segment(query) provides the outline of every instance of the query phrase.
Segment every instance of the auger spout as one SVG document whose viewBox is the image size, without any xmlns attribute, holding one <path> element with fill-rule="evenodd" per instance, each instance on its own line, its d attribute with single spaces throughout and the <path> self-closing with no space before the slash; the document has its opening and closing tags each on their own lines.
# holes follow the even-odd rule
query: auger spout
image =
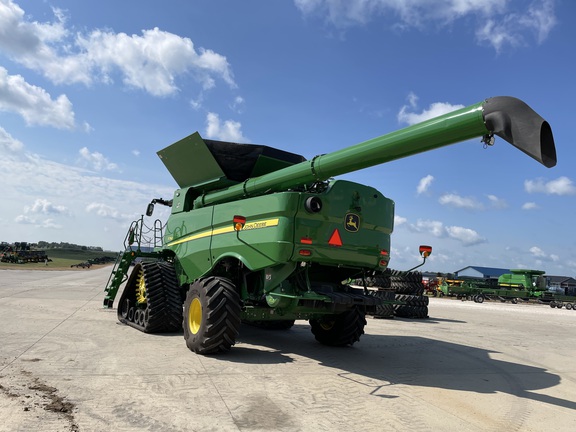
<svg viewBox="0 0 576 432">
<path fill-rule="evenodd" d="M 553 167 L 556 163 L 556 153 L 553 136 L 549 124 L 526 104 L 520 100 L 512 97 L 503 96 L 490 98 L 484 101 L 334 152 L 318 156 L 303 162 L 290 164 L 286 167 L 268 172 L 259 176 L 252 176 L 233 182 L 226 183 L 221 180 L 226 177 L 223 173 L 212 175 L 217 181 L 210 185 L 205 182 L 195 185 L 188 185 L 180 181 L 180 186 L 192 186 L 197 192 L 193 207 L 199 208 L 240 198 L 287 190 L 299 186 L 325 180 L 332 177 L 377 165 L 471 139 L 481 137 L 487 142 L 491 143 L 493 136 L 497 135 L 547 167 Z M 170 147 L 159 152 L 160 158 Z M 193 139 L 203 141 L 196 133 Z M 187 161 L 188 171 L 190 165 L 191 161 Z"/>
</svg>

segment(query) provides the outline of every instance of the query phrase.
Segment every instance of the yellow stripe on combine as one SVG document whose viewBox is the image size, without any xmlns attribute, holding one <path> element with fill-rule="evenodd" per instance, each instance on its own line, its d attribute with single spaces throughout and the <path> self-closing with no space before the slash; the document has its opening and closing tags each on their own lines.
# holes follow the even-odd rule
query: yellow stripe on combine
<svg viewBox="0 0 576 432">
<path fill-rule="evenodd" d="M 172 242 L 168 243 L 167 246 L 172 246 L 199 239 L 212 236 L 229 233 L 235 231 L 233 226 L 230 226 L 217 229 L 213 229 L 204 231 L 199 233 L 188 236 Z M 279 220 L 280 219 L 276 218 L 272 219 L 250 222 L 245 224 L 242 230 L 244 231 L 249 230 L 260 229 L 277 226 L 279 224 Z"/>
</svg>

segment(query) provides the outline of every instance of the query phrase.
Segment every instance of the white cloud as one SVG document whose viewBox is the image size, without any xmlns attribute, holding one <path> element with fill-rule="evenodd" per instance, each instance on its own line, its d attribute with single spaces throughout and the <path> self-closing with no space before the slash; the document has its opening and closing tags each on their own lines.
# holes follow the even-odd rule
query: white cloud
<svg viewBox="0 0 576 432">
<path fill-rule="evenodd" d="M 207 114 L 206 123 L 207 123 L 206 130 L 206 138 L 235 142 L 246 143 L 250 141 L 247 138 L 243 136 L 241 129 L 241 123 L 236 121 L 228 120 L 222 123 L 218 115 L 211 112 Z"/>
<path fill-rule="evenodd" d="M 454 105 L 444 102 L 439 102 L 433 103 L 425 110 L 420 113 L 409 112 L 417 109 L 417 104 L 418 98 L 412 91 L 408 96 L 408 104 L 403 106 L 398 113 L 397 118 L 400 123 L 405 123 L 409 125 L 417 124 L 430 119 L 465 107 L 463 105 Z"/>
<path fill-rule="evenodd" d="M 487 197 L 493 207 L 499 209 L 503 209 L 508 207 L 508 206 L 507 202 L 503 199 L 491 194 L 490 193 Z"/>
<path fill-rule="evenodd" d="M 544 262 L 542 261 L 551 262 L 558 262 L 560 258 L 559 257 L 558 255 L 554 254 L 548 254 L 545 252 L 540 248 L 536 246 L 532 246 L 529 250 L 533 257 L 537 258 L 539 263 Z"/>
<path fill-rule="evenodd" d="M 61 214 L 68 215 L 71 213 L 67 207 L 60 205 L 56 205 L 45 199 L 36 199 L 32 206 L 27 206 L 23 209 L 25 213 L 46 214 Z"/>
<path fill-rule="evenodd" d="M 557 23 L 554 11 L 554 0 L 542 0 L 532 2 L 526 11 L 518 13 L 510 13 L 486 20 L 484 25 L 478 28 L 476 32 L 476 37 L 479 42 L 490 44 L 498 53 L 507 45 L 515 47 L 527 45 L 525 34 L 532 33 L 538 44 L 542 43 Z"/>
<path fill-rule="evenodd" d="M 20 215 L 15 218 L 15 222 L 21 224 L 36 224 L 36 220 L 29 217 L 29 216 L 24 215 Z"/>
<path fill-rule="evenodd" d="M 426 232 L 438 238 L 450 238 L 459 241 L 465 246 L 470 246 L 486 242 L 486 239 L 477 232 L 469 228 L 454 226 L 444 226 L 443 222 L 432 220 L 418 220 L 416 223 L 409 226 L 410 229 L 415 232 Z"/>
<path fill-rule="evenodd" d="M 417 194 L 421 194 L 427 191 L 429 188 L 434 178 L 432 175 L 427 175 L 420 180 L 418 185 L 417 188 Z"/>
<path fill-rule="evenodd" d="M 574 186 L 572 180 L 564 176 L 562 176 L 557 179 L 546 182 L 544 179 L 526 180 L 524 183 L 525 190 L 529 193 L 540 193 L 560 195 L 571 195 L 576 194 L 576 186 Z"/>
<path fill-rule="evenodd" d="M 0 150 L 8 150 L 14 152 L 21 151 L 24 147 L 23 143 L 18 140 L 14 138 L 6 131 L 0 126 Z"/>
<path fill-rule="evenodd" d="M 242 113 L 244 106 L 245 101 L 243 100 L 245 99 L 240 96 L 235 96 L 234 100 L 230 106 L 229 106 L 231 110 L 237 113 Z"/>
<path fill-rule="evenodd" d="M 105 156 L 98 152 L 91 153 L 87 147 L 83 147 L 79 152 L 81 158 L 81 162 L 88 166 L 96 171 L 118 171 L 118 165 L 109 161 Z"/>
<path fill-rule="evenodd" d="M 39 71 L 54 83 L 61 84 L 81 83 L 89 86 L 95 81 L 110 83 L 114 81 L 114 76 L 118 72 L 125 85 L 145 91 L 155 96 L 168 96 L 177 92 L 176 77 L 190 75 L 206 89 L 214 87 L 217 78 L 223 79 L 232 89 L 236 87 L 231 68 L 225 56 L 208 49 L 200 48 L 196 49 L 192 40 L 155 28 L 142 31 L 141 35 L 130 35 L 97 29 L 85 34 L 71 32 L 66 26 L 64 15 L 60 10 L 54 10 L 56 20 L 52 23 L 41 23 L 30 21 L 22 9 L 11 0 L 0 1 L 0 48 L 14 60 L 31 69 Z"/>
<path fill-rule="evenodd" d="M 412 226 L 415 227 L 417 232 L 425 231 L 428 232 L 436 237 L 446 237 L 446 231 L 442 222 L 438 221 L 426 220 L 418 220 L 416 224 Z"/>
<path fill-rule="evenodd" d="M 448 236 L 461 242 L 466 246 L 476 245 L 477 244 L 483 243 L 487 240 L 482 237 L 474 230 L 467 228 L 455 226 L 446 227 L 446 229 Z"/>
<path fill-rule="evenodd" d="M 61 229 L 63 226 L 60 224 L 55 223 L 53 219 L 38 220 L 30 217 L 26 215 L 18 215 L 14 221 L 18 224 L 29 225 L 33 225 L 39 228 L 44 228 Z"/>
<path fill-rule="evenodd" d="M 482 204 L 478 202 L 472 197 L 462 197 L 456 194 L 452 193 L 453 194 L 445 194 L 441 196 L 438 200 L 440 204 L 454 207 L 459 208 L 463 208 L 471 210 L 479 210 L 483 208 Z"/>
<path fill-rule="evenodd" d="M 553 0 L 535 0 L 526 7 L 526 2 L 511 2 L 507 0 L 439 0 L 435 1 L 423 0 L 294 0 L 296 7 L 306 16 L 320 16 L 339 29 L 360 25 L 364 25 L 369 22 L 378 19 L 385 25 L 397 30 L 404 30 L 415 28 L 425 31 L 427 27 L 448 25 L 460 19 L 470 22 L 470 17 L 476 17 L 476 38 L 479 43 L 487 43 L 499 52 L 505 45 L 516 46 L 524 42 L 527 35 L 533 35 L 539 44 L 543 42 L 557 23 Z"/>
<path fill-rule="evenodd" d="M 119 220 L 124 220 L 128 221 L 136 218 L 138 214 L 123 214 L 113 207 L 104 203 L 92 202 L 86 206 L 85 211 L 89 213 L 93 213 L 101 217 Z"/>
<path fill-rule="evenodd" d="M 28 125 L 34 125 L 51 126 L 62 129 L 70 129 L 74 127 L 74 113 L 72 109 L 72 105 L 66 95 L 60 95 L 57 99 L 53 100 L 49 94 L 42 88 L 27 83 L 21 75 L 9 75 L 6 69 L 0 66 L 0 111 L 16 113 L 23 117 L 25 121 Z"/>
<path fill-rule="evenodd" d="M 394 226 L 397 227 L 403 225 L 407 223 L 407 218 L 397 215 L 395 215 L 394 218 Z"/>
<path fill-rule="evenodd" d="M 538 209 L 539 207 L 536 203 L 532 202 L 527 202 L 523 204 L 522 207 L 523 210 L 529 210 Z"/>
</svg>

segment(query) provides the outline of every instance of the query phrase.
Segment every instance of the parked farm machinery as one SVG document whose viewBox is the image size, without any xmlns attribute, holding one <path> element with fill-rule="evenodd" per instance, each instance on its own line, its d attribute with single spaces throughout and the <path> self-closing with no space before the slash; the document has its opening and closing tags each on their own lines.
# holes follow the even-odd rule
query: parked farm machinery
<svg viewBox="0 0 576 432">
<path fill-rule="evenodd" d="M 375 273 L 385 275 L 391 255 L 390 242 L 394 219 L 394 202 L 372 187 L 333 177 L 474 138 L 481 138 L 485 144 L 493 144 L 497 135 L 547 167 L 556 165 L 556 153 L 551 129 L 548 123 L 523 102 L 512 97 L 496 97 L 347 148 L 306 160 L 300 155 L 264 146 L 208 140 L 195 133 L 157 152 L 179 187 L 170 200 L 156 199 L 150 204 L 146 214 L 151 217 L 155 204 L 167 205 L 172 210 L 166 224 L 153 230 L 158 241 L 151 252 L 139 247 L 144 218 L 132 225 L 126 237 L 126 248 L 113 270 L 105 291 L 104 307 L 112 308 L 121 284 L 126 283 L 117 303 L 119 321 L 146 333 L 183 331 L 187 347 L 196 353 L 207 354 L 229 350 L 235 343 L 242 322 L 269 328 L 290 328 L 296 320 L 307 320 L 316 339 L 323 344 L 336 346 L 353 345 L 364 332 L 365 316 L 390 301 L 370 294 L 365 280 Z M 363 280 L 361 288 L 352 287 L 349 282 L 358 279 Z M 139 257 L 143 261 L 130 266 Z"/>
</svg>

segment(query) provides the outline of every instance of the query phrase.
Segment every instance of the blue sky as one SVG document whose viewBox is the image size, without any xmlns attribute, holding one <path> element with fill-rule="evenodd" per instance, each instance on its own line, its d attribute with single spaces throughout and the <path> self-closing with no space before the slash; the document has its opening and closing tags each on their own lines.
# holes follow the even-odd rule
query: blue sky
<svg viewBox="0 0 576 432">
<path fill-rule="evenodd" d="M 575 276 L 576 150 L 573 142 L 576 54 L 576 3 L 568 0 L 411 0 L 151 1 L 0 0 L 0 170 L 3 184 L 0 205 L 0 241 L 63 241 L 120 250 L 129 224 L 141 214 L 152 197 L 171 198 L 176 185 L 155 152 L 197 130 L 206 138 L 265 144 L 311 157 L 349 146 L 492 96 L 508 95 L 523 99 L 551 124 L 557 145 L 558 165 L 548 170 L 499 138 L 494 147 L 487 149 L 476 139 L 340 177 L 372 185 L 397 202 L 391 268 L 406 269 L 418 264 L 418 244 L 431 244 L 435 249 L 425 268 L 432 271 L 454 271 L 469 265 L 544 269 L 550 274 Z"/>
</svg>

